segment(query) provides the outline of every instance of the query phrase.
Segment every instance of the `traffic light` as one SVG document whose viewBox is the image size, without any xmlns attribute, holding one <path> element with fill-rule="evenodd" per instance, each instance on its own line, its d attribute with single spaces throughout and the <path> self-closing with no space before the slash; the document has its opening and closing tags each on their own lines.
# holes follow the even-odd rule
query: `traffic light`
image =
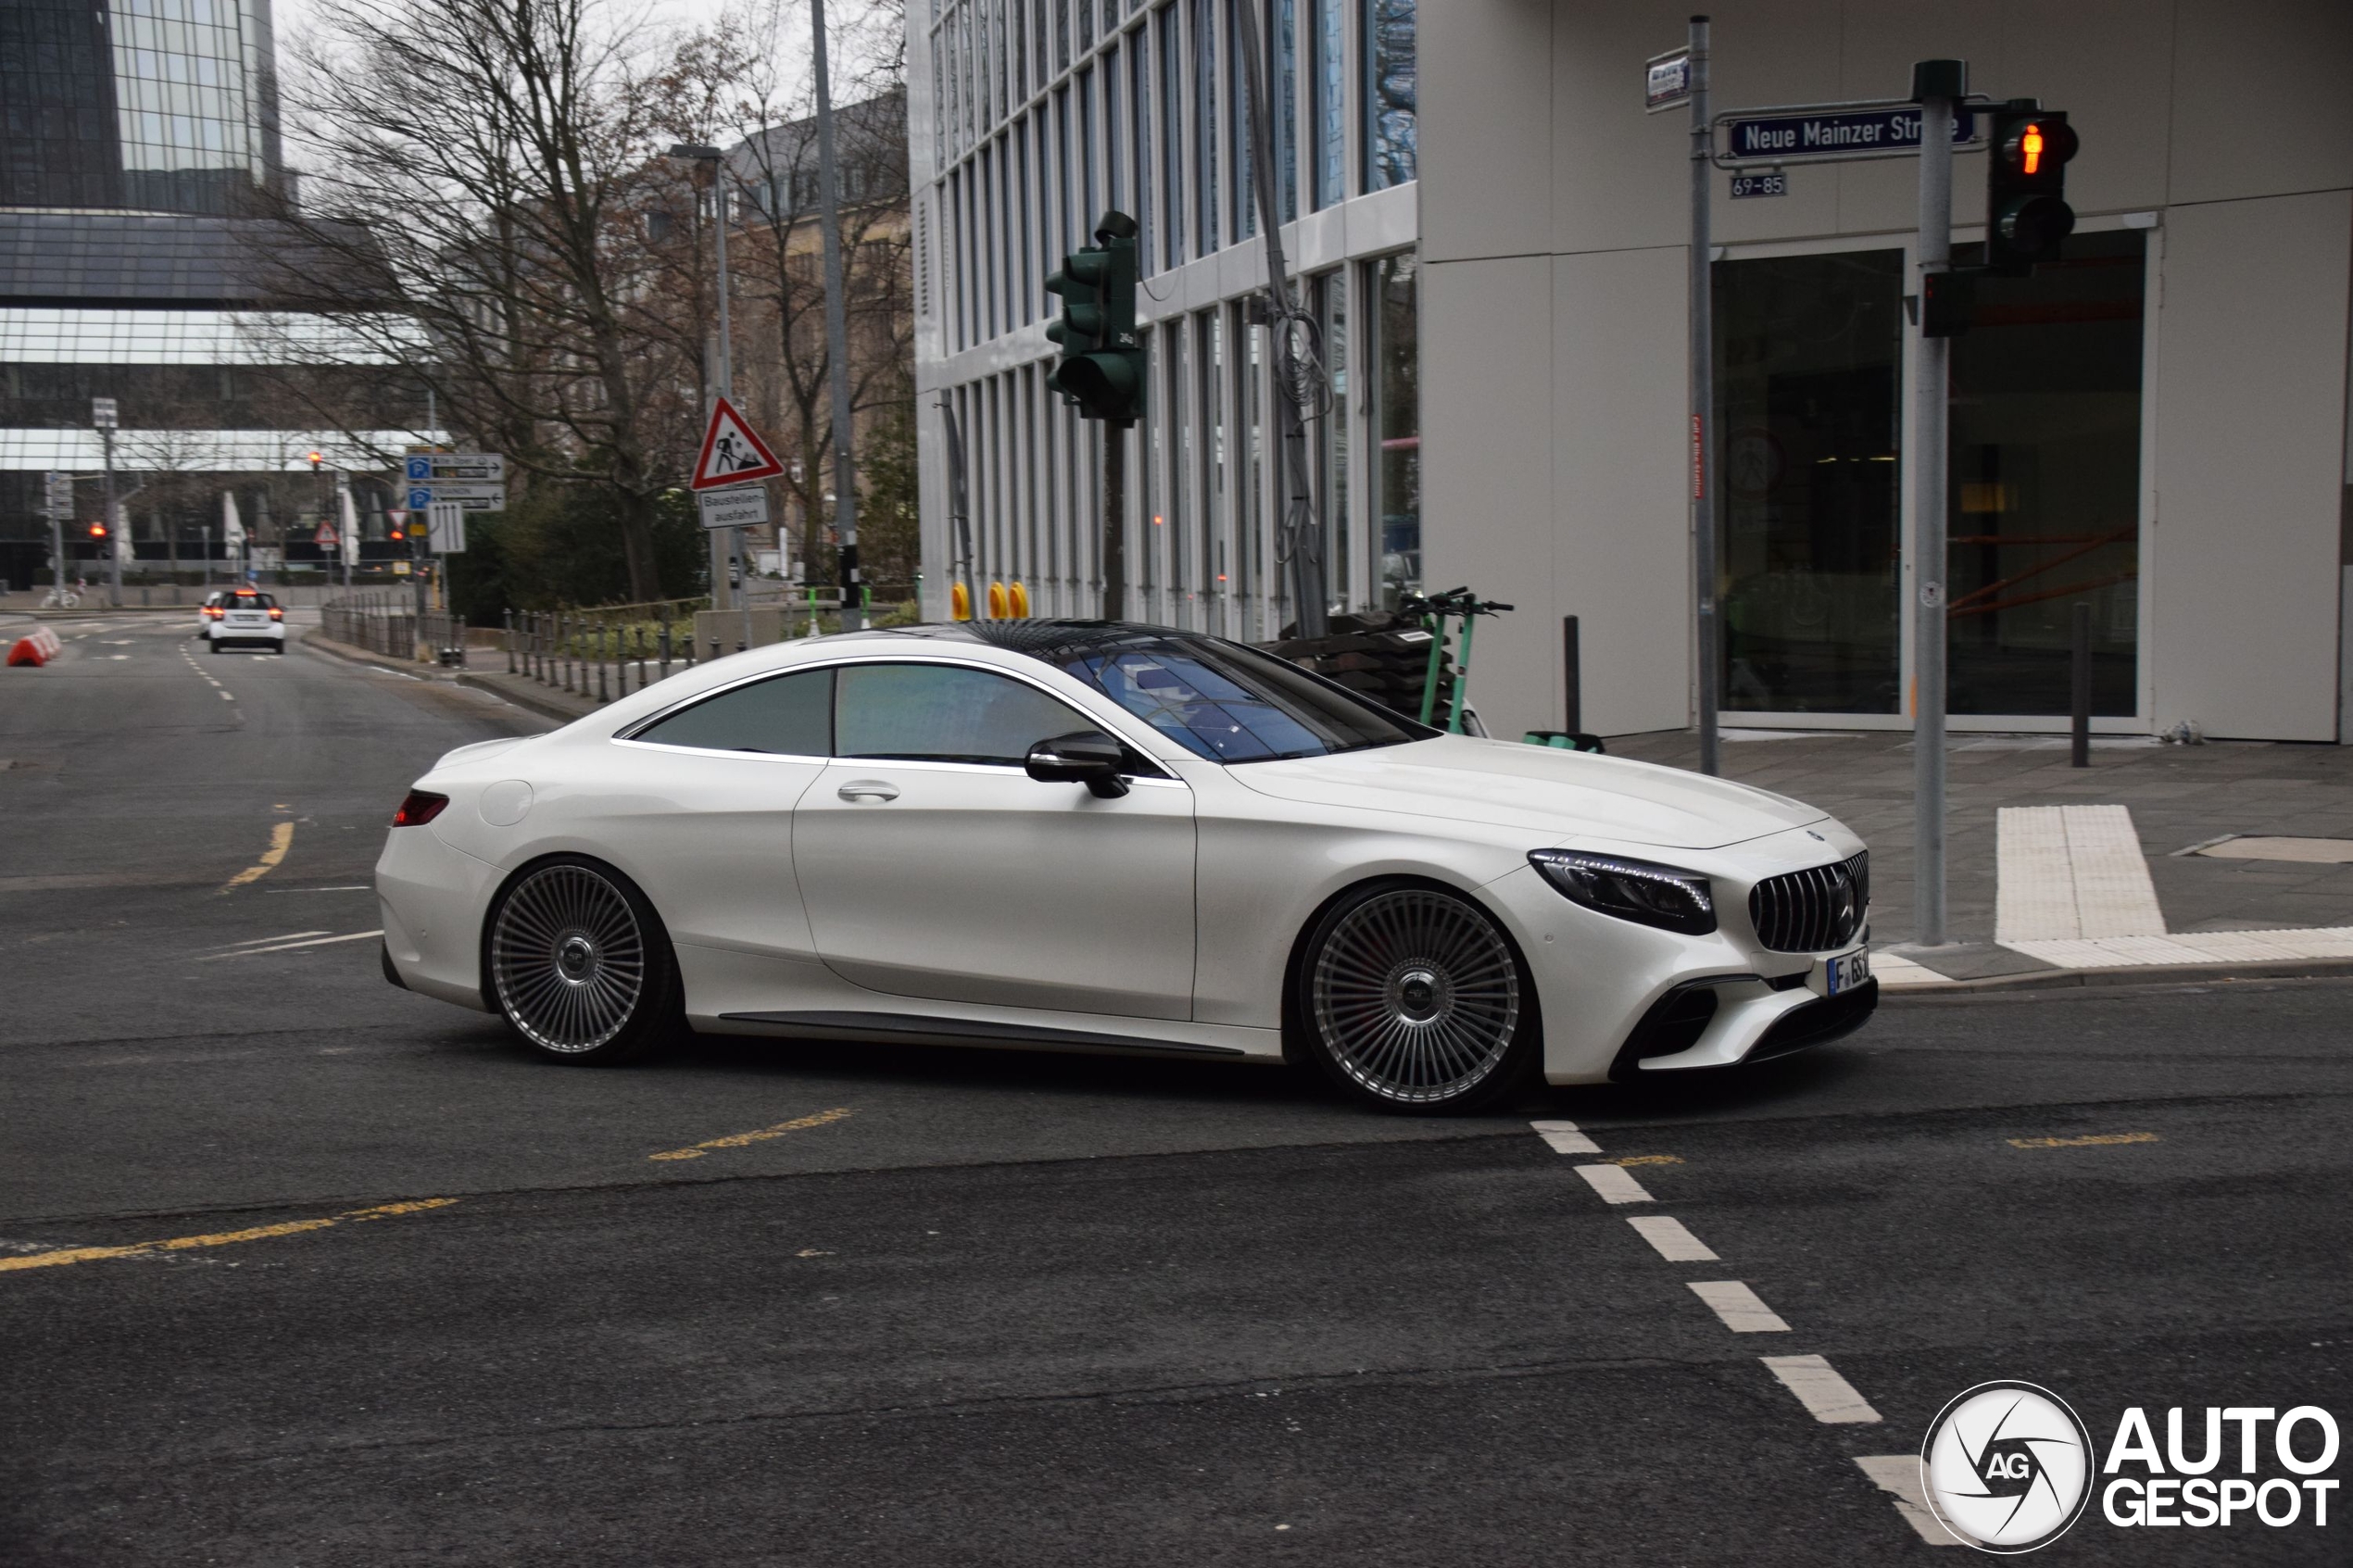
<svg viewBox="0 0 2353 1568">
<path fill-rule="evenodd" d="M 308 453 L 308 460 L 315 473 L 320 470 L 323 460 L 322 454 L 318 451 L 314 450 Z"/>
<path fill-rule="evenodd" d="M 1102 419 L 1123 427 L 1133 423 L 1143 412 L 1146 380 L 1145 357 L 1136 330 L 1135 301 L 1138 273 L 1137 224 L 1127 214 L 1107 211 L 1095 229 L 1096 245 L 1066 255 L 1062 270 L 1049 277 L 1044 287 L 1063 299 L 1063 315 L 1047 328 L 1047 336 L 1061 346 L 1063 357 L 1050 379 L 1088 419 Z"/>
<path fill-rule="evenodd" d="M 88 535 L 92 541 L 103 543 L 108 536 L 108 527 L 104 521 L 92 521 L 88 526 Z"/>
<path fill-rule="evenodd" d="M 2000 276 L 2027 276 L 2036 264 L 2058 260 L 2063 240 L 2074 228 L 2074 213 L 2064 198 L 2066 164 L 2077 154 L 2079 140 L 2063 111 L 2042 111 L 2032 99 L 2018 99 L 1991 111 L 1990 121 L 1986 261 L 1988 271 Z"/>
</svg>

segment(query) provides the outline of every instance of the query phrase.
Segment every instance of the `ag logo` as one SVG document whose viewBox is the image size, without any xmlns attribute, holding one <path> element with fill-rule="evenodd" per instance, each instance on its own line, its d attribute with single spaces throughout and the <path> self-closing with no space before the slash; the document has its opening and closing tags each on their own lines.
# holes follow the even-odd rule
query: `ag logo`
<svg viewBox="0 0 2353 1568">
<path fill-rule="evenodd" d="M 1979 1385 L 1953 1399 L 1931 1424 L 1922 1448 L 1923 1489 L 1939 1520 L 1961 1542 L 1993 1553 L 2014 1554 L 2036 1549 L 2063 1535 L 2082 1514 L 2089 1499 L 2092 1470 L 2088 1433 L 2070 1408 L 2052 1393 L 2030 1383 L 1996 1382 Z"/>
</svg>

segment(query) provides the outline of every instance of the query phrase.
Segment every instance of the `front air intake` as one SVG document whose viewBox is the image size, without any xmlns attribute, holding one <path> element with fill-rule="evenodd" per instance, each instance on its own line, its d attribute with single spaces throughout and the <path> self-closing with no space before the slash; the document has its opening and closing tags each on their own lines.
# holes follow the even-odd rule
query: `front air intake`
<svg viewBox="0 0 2353 1568">
<path fill-rule="evenodd" d="M 1763 947 L 1777 952 L 1822 952 L 1848 947 L 1863 928 L 1869 912 L 1869 856 L 1866 850 L 1843 861 L 1773 877 L 1756 884 L 1749 896 L 1749 915 Z"/>
</svg>

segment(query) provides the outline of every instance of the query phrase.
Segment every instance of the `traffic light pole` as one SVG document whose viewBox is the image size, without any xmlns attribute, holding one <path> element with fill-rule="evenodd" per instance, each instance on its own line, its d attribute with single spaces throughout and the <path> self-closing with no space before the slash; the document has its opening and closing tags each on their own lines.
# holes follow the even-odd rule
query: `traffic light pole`
<svg viewBox="0 0 2353 1568">
<path fill-rule="evenodd" d="M 1126 482 L 1126 458 L 1128 426 L 1105 420 L 1102 438 L 1104 442 L 1102 467 L 1103 487 L 1102 542 L 1103 602 L 1102 618 L 1108 621 L 1126 619 L 1126 580 L 1125 511 Z"/>
<path fill-rule="evenodd" d="M 1691 232 L 1688 273 L 1689 312 L 1690 521 L 1695 588 L 1695 698 L 1700 771 L 1708 775 L 1720 774 L 1718 552 L 1712 492 L 1715 484 L 1712 298 L 1712 243 L 1710 200 L 1713 133 L 1709 117 L 1709 18 L 1692 16 L 1688 41 L 1691 121 L 1690 178 Z"/>
<path fill-rule="evenodd" d="M 102 501 L 106 530 L 105 545 L 108 560 L 109 607 L 121 607 L 121 564 L 113 460 L 114 426 L 110 420 L 100 428 L 103 456 L 103 480 Z"/>
<path fill-rule="evenodd" d="M 1910 466 L 1913 508 L 1915 788 L 1915 941 L 1928 947 L 1946 941 L 1946 707 L 1947 420 L 1949 338 L 1916 330 Z M 1921 107 L 1916 294 L 1920 328 L 1926 327 L 1930 277 L 1950 271 L 1954 115 L 1966 89 L 1958 61 L 1925 61 L 1915 67 L 1915 94 Z"/>
</svg>

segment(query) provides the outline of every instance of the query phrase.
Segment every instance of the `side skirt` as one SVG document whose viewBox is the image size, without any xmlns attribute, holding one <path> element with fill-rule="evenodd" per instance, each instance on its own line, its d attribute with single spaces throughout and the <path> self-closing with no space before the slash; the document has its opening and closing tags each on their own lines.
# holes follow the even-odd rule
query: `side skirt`
<svg viewBox="0 0 2353 1568">
<path fill-rule="evenodd" d="M 718 1016 L 724 1022 L 761 1026 L 762 1032 L 825 1039 L 879 1039 L 908 1043 L 996 1046 L 1069 1050 L 1139 1052 L 1159 1055 L 1253 1059 L 1239 1047 L 1174 1041 L 1117 1034 L 912 1014 L 827 1010 L 824 1010 L 725 1012 Z"/>
</svg>

